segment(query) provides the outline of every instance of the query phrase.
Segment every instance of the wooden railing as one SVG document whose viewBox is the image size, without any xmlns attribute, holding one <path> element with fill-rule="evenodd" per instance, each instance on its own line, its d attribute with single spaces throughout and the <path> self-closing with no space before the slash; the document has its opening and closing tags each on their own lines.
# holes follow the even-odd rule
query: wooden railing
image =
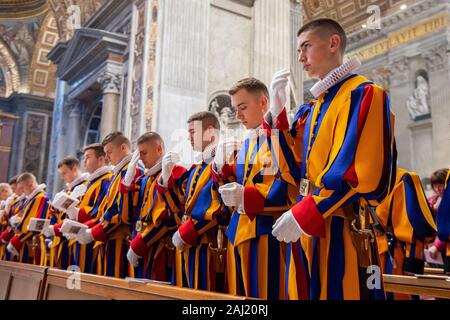
<svg viewBox="0 0 450 320">
<path fill-rule="evenodd" d="M 410 276 L 390 275 L 385 274 L 383 277 L 385 291 L 390 292 L 433 297 L 450 299 L 450 277 L 443 275 L 436 275 L 434 274 Z"/>
<path fill-rule="evenodd" d="M 27 264 L 0 261 L 0 300 L 70 300 L 74 299 L 81 300 L 109 300 L 113 299 L 128 300 L 158 300 L 162 299 L 199 300 L 244 300 L 248 298 L 212 292 L 175 287 L 169 284 L 153 281 L 142 282 L 133 280 L 113 278 L 87 274 L 73 273 L 62 270 L 36 266 Z M 409 276 L 383 275 L 384 287 L 387 292 L 402 293 L 416 295 L 423 295 L 450 299 L 450 278 L 444 275 L 438 270 L 426 270 L 427 274 L 422 276 Z"/>
<path fill-rule="evenodd" d="M 57 269 L 41 267 L 32 265 L 0 261 L 0 300 L 109 300 L 113 299 L 122 300 L 158 300 L 162 299 L 197 300 L 246 300 L 246 297 L 236 296 L 206 291 L 175 287 L 169 284 L 153 281 L 142 282 L 87 274 L 75 273 Z"/>
</svg>

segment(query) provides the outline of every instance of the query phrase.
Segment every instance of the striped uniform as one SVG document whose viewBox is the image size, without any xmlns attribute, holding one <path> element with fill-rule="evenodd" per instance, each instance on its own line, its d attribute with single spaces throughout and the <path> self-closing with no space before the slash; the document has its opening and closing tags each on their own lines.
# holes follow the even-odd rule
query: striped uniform
<svg viewBox="0 0 450 320">
<path fill-rule="evenodd" d="M 171 281 L 174 253 L 173 245 L 171 246 L 171 232 L 177 225 L 174 216 L 173 208 L 179 212 L 179 207 L 170 202 L 171 198 L 158 190 L 157 178 L 158 180 L 161 170 L 151 174 L 146 173 L 137 180 L 135 193 L 138 192 L 138 199 L 137 212 L 138 222 L 133 233 L 133 239 L 130 245 L 134 252 L 142 258 L 138 267 L 129 266 L 130 270 L 129 273 L 131 277 L 140 278 L 145 278 L 160 281 Z"/>
<path fill-rule="evenodd" d="M 180 236 L 186 244 L 183 250 L 176 249 L 175 262 L 175 271 L 173 275 L 173 283 L 178 286 L 182 286 L 197 289 L 213 291 L 224 291 L 224 270 L 216 269 L 214 261 L 215 249 L 217 245 L 217 239 L 218 225 L 222 219 L 223 205 L 218 192 L 218 184 L 213 181 L 211 158 L 198 164 L 192 165 L 190 169 L 181 174 L 175 170 L 174 176 L 181 179 L 173 179 L 179 183 L 177 188 L 183 210 L 179 212 L 183 215 L 182 222 L 178 229 Z M 225 255 L 222 262 L 225 263 Z M 168 183 L 170 189 L 171 181 Z"/>
<path fill-rule="evenodd" d="M 2 225 L 2 232 L 0 238 L 1 260 L 10 261 L 17 261 L 17 258 L 12 256 L 6 249 L 7 244 L 14 235 L 13 229 L 9 223 L 10 218 L 15 215 L 21 216 L 23 212 L 24 204 L 26 199 L 25 195 L 19 196 L 15 195 L 15 197 L 11 205 L 9 212 L 6 212 L 3 218 Z"/>
<path fill-rule="evenodd" d="M 31 218 L 49 219 L 49 196 L 44 192 L 42 187 L 40 185 L 27 199 L 24 205 L 22 217 L 20 224 L 17 227 L 17 231 L 10 241 L 10 242 L 20 254 L 19 261 L 31 263 L 42 266 L 47 266 L 47 248 L 44 237 L 43 235 L 32 231 L 28 231 L 28 225 Z"/>
<path fill-rule="evenodd" d="M 336 84 L 309 105 L 301 106 L 296 114 L 293 125 L 290 131 L 285 111 L 264 125 L 267 129 L 276 128 L 280 129 L 279 139 L 272 139 L 272 132 L 269 136 L 273 147 L 279 145 L 279 156 L 275 158 L 281 171 L 276 176 L 282 180 L 298 186 L 301 178 L 308 179 L 315 188 L 305 197 L 299 196 L 297 203 L 292 209 L 292 213 L 303 231 L 311 237 L 304 236 L 288 248 L 287 265 L 289 276 L 286 280 L 289 298 L 342 300 L 340 299 L 365 299 L 384 298 L 383 290 L 375 289 L 369 290 L 366 285 L 367 271 L 365 265 L 377 265 L 377 255 L 374 247 L 358 255 L 352 237 L 350 222 L 357 217 L 360 205 L 376 206 L 383 200 L 393 187 L 396 169 L 396 152 L 393 132 L 394 116 L 390 110 L 388 97 L 383 89 L 361 76 L 353 74 Z"/>
<path fill-rule="evenodd" d="M 66 213 L 60 211 L 50 206 L 50 215 L 51 225 L 53 225 L 55 236 L 54 234 L 50 250 L 50 257 L 49 266 L 61 269 L 67 269 L 71 265 L 70 256 L 70 241 L 65 238 L 59 231 L 59 229 L 62 225 L 66 218 Z M 83 185 L 87 185 L 86 176 L 82 175 L 69 184 L 68 184 L 66 192 L 69 196 L 77 186 Z"/>
<path fill-rule="evenodd" d="M 227 261 L 227 281 L 229 293 L 265 299 L 285 299 L 285 274 L 286 244 L 278 241 L 272 234 L 272 226 L 282 213 L 289 209 L 295 202 L 297 195 L 297 188 L 284 181 L 275 178 L 276 171 L 275 164 L 272 160 L 272 153 L 264 130 L 258 129 L 252 131 L 243 144 L 233 164 L 225 164 L 221 176 L 216 179 L 235 180 L 244 187 L 244 198 L 243 209 L 246 214 L 240 214 L 235 210 L 232 215 L 226 233 L 228 238 Z"/>
<path fill-rule="evenodd" d="M 122 183 L 128 168 L 128 164 L 131 159 L 131 154 L 125 158 L 114 168 L 115 172 L 114 176 L 110 179 L 105 196 L 99 208 L 99 217 L 101 217 L 91 229 L 94 240 L 103 243 L 103 275 L 124 278 L 127 274 L 127 270 L 128 262 L 126 258 L 126 253 L 129 246 L 128 242 L 131 236 L 131 231 L 136 220 L 135 208 L 137 204 L 137 199 L 134 192 L 136 178 L 143 174 L 143 169 L 137 167 L 135 178 L 129 188 L 125 187 Z"/>
<path fill-rule="evenodd" d="M 389 195 L 376 209 L 376 213 L 385 231 L 392 233 L 391 240 L 381 234 L 377 236 L 377 242 L 380 259 L 380 263 L 383 273 L 400 275 L 406 272 L 417 274 L 423 274 L 424 268 L 424 259 L 423 255 L 424 247 L 424 243 L 430 240 L 436 233 L 436 225 L 419 178 L 417 174 L 401 169 L 397 169 L 397 175 L 395 185 L 392 191 Z M 387 298 L 403 299 L 409 297 L 405 295 L 387 293 Z"/>
</svg>

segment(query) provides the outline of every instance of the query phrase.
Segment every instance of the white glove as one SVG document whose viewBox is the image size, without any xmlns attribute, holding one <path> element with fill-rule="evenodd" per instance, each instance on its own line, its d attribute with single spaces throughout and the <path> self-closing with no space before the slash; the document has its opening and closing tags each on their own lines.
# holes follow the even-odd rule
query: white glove
<svg viewBox="0 0 450 320">
<path fill-rule="evenodd" d="M 13 202 L 16 197 L 16 195 L 14 194 L 7 198 L 7 200 L 5 202 L 5 212 L 9 214 L 9 212 L 11 208 L 11 206 Z"/>
<path fill-rule="evenodd" d="M 85 194 L 87 190 L 87 186 L 83 184 L 81 184 L 74 188 L 74 189 L 71 194 L 72 197 L 76 198 L 83 197 Z"/>
<path fill-rule="evenodd" d="M 45 239 L 44 241 L 48 249 L 52 249 L 51 248 L 53 241 L 52 241 L 49 239 Z"/>
<path fill-rule="evenodd" d="M 174 152 L 168 152 L 167 154 L 163 156 L 162 161 L 162 167 L 161 180 L 162 178 L 161 184 L 166 188 L 172 172 L 173 169 L 176 164 L 177 163 L 181 161 L 180 155 L 178 153 Z"/>
<path fill-rule="evenodd" d="M 220 187 L 218 191 L 221 195 L 221 197 L 225 205 L 229 207 L 235 207 L 239 213 L 243 213 L 244 195 L 244 187 L 240 184 L 235 182 L 229 183 L 224 185 Z"/>
<path fill-rule="evenodd" d="M 0 210 L 2 210 L 2 212 L 5 208 L 6 201 L 2 200 L 1 202 L 0 200 Z"/>
<path fill-rule="evenodd" d="M 429 248 L 428 246 L 428 250 L 431 258 L 435 259 L 439 256 L 438 255 L 439 252 L 437 247 L 433 245 L 432 244 Z"/>
<path fill-rule="evenodd" d="M 183 249 L 186 243 L 182 238 L 178 230 L 177 230 L 172 237 L 172 241 L 175 247 L 180 250 L 184 250 Z"/>
<path fill-rule="evenodd" d="M 225 164 L 233 159 L 229 159 L 230 154 L 234 152 L 235 151 L 239 151 L 240 147 L 243 143 L 237 139 L 233 137 L 231 137 L 220 141 L 219 142 L 216 149 L 216 154 L 214 160 L 214 162 L 216 166 L 217 172 L 220 174 L 222 171 L 224 164 Z"/>
<path fill-rule="evenodd" d="M 85 245 L 90 243 L 94 241 L 95 240 L 92 235 L 91 229 L 84 229 L 78 233 L 76 239 L 77 237 L 77 240 L 80 244 Z"/>
<path fill-rule="evenodd" d="M 132 266 L 137 267 L 139 266 L 139 259 L 143 258 L 139 256 L 131 249 L 133 248 L 129 248 L 129 249 L 127 253 L 127 258 L 129 262 Z"/>
<path fill-rule="evenodd" d="M 301 228 L 293 215 L 291 210 L 284 213 L 275 223 L 272 227 L 272 235 L 277 238 L 281 242 L 283 241 L 287 243 L 295 242 L 299 239 L 302 234 L 305 234 Z"/>
<path fill-rule="evenodd" d="M 11 217 L 9 223 L 10 221 L 10 225 L 14 228 L 17 227 L 20 223 L 21 222 L 21 218 L 17 215 L 15 215 Z"/>
<path fill-rule="evenodd" d="M 7 251 L 11 253 L 13 256 L 18 257 L 19 255 L 19 253 L 15 247 L 10 243 L 7 246 Z"/>
<path fill-rule="evenodd" d="M 128 165 L 127 171 L 124 178 L 123 183 L 126 187 L 130 186 L 134 178 L 135 177 L 137 164 L 140 158 L 140 154 L 139 150 L 135 150 L 130 161 Z"/>
<path fill-rule="evenodd" d="M 281 112 L 285 106 L 287 101 L 286 91 L 286 87 L 288 83 L 288 78 L 290 74 L 289 70 L 283 69 L 277 72 L 276 72 L 272 80 L 270 88 L 270 111 L 273 118 L 276 118 Z"/>
<path fill-rule="evenodd" d="M 71 220 L 78 221 L 79 208 L 73 207 L 69 207 L 66 212 L 66 213 Z"/>
<path fill-rule="evenodd" d="M 47 227 L 42 230 L 42 234 L 43 233 L 45 237 L 49 238 L 55 236 L 54 227 L 54 225 L 48 225 Z"/>
</svg>

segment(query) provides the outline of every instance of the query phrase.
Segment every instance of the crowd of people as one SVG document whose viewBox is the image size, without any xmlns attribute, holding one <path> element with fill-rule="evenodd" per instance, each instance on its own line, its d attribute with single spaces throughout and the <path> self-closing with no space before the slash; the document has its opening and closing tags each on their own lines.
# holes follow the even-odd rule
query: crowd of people
<svg viewBox="0 0 450 320">
<path fill-rule="evenodd" d="M 418 174 L 398 168 L 394 132 L 394 116 L 390 109 L 388 96 L 380 86 L 355 73 L 360 62 L 354 58 L 342 63 L 347 41 L 345 33 L 338 23 L 329 19 L 319 19 L 304 25 L 298 32 L 299 61 L 309 76 L 320 80 L 311 90 L 315 100 L 300 107 L 290 125 L 285 107 L 289 70 L 276 72 L 269 88 L 256 78 L 244 78 L 228 90 L 238 119 L 247 130 L 245 141 L 220 135 L 220 123 L 213 112 L 200 112 L 192 115 L 187 122 L 190 143 L 198 155 L 191 167 L 182 166 L 178 152 L 166 152 L 164 140 L 157 132 L 148 132 L 139 137 L 134 153 L 129 139 L 119 131 L 107 135 L 100 144 L 89 145 L 84 148 L 83 167 L 77 158 L 67 156 L 58 165 L 58 172 L 66 184 L 65 189 L 50 198 L 44 184 L 39 184 L 32 173 L 22 173 L 0 188 L 2 230 L 0 252 L 0 259 L 64 269 L 76 266 L 80 272 L 116 277 L 142 278 L 168 282 L 172 285 L 266 299 L 401 299 L 409 297 L 384 293 L 381 277 L 375 278 L 377 267 L 385 274 L 423 273 L 425 252 L 435 259 L 442 253 L 446 271 L 450 273 L 450 194 L 448 169 L 436 172 L 431 179 L 436 196 L 427 200 Z"/>
</svg>

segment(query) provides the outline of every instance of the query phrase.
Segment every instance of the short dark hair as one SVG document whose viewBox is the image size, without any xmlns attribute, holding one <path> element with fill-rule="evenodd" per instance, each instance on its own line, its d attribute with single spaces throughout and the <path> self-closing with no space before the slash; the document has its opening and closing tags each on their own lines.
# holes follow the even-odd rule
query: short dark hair
<svg viewBox="0 0 450 320">
<path fill-rule="evenodd" d="M 449 169 L 443 168 L 445 169 L 440 169 L 433 172 L 430 179 L 431 185 L 441 184 L 445 184 Z"/>
<path fill-rule="evenodd" d="M 18 184 L 22 182 L 32 181 L 36 182 L 36 178 L 33 174 L 29 172 L 25 172 L 25 173 L 20 174 L 18 178 L 17 177 L 17 182 Z"/>
<path fill-rule="evenodd" d="M 93 150 L 96 158 L 105 157 L 106 155 L 104 151 L 104 148 L 102 144 L 98 143 L 94 143 L 89 145 L 84 148 L 83 152 L 85 152 L 89 150 Z"/>
<path fill-rule="evenodd" d="M 75 167 L 80 167 L 80 162 L 77 158 L 69 156 L 70 157 L 66 157 L 59 162 L 57 167 L 60 168 L 63 166 L 67 166 L 68 168 L 72 169 Z"/>
<path fill-rule="evenodd" d="M 320 31 L 320 36 L 325 36 L 330 37 L 335 34 L 339 35 L 341 39 L 340 50 L 342 54 L 345 52 L 347 44 L 347 37 L 345 32 L 343 28 L 339 23 L 331 19 L 324 18 L 320 19 L 317 19 L 309 22 L 302 26 L 298 31 L 297 36 L 307 31 L 315 32 Z"/>
<path fill-rule="evenodd" d="M 213 112 L 207 111 L 203 111 L 194 114 L 190 116 L 187 122 L 188 123 L 190 123 L 196 121 L 201 121 L 203 126 L 201 127 L 206 128 L 211 125 L 212 127 L 216 129 L 220 129 L 220 123 L 217 117 Z"/>
<path fill-rule="evenodd" d="M 17 176 L 13 176 L 8 182 L 9 185 L 17 184 L 17 180 L 19 176 L 20 175 L 15 175 Z"/>
<path fill-rule="evenodd" d="M 157 132 L 150 131 L 143 134 L 138 138 L 137 143 L 138 145 L 143 144 L 147 142 L 151 142 L 155 141 L 159 143 L 163 148 L 164 146 L 164 142 L 162 138 Z"/>
<path fill-rule="evenodd" d="M 105 146 L 110 143 L 112 143 L 118 146 L 124 144 L 131 148 L 131 143 L 129 139 L 121 132 L 114 132 L 109 134 L 103 139 L 102 144 L 104 146 Z"/>
<path fill-rule="evenodd" d="M 269 94 L 267 86 L 261 81 L 253 77 L 249 77 L 240 80 L 232 86 L 228 93 L 232 96 L 236 94 L 240 90 L 244 89 L 250 93 L 257 93 L 262 94 L 269 98 Z"/>
</svg>

